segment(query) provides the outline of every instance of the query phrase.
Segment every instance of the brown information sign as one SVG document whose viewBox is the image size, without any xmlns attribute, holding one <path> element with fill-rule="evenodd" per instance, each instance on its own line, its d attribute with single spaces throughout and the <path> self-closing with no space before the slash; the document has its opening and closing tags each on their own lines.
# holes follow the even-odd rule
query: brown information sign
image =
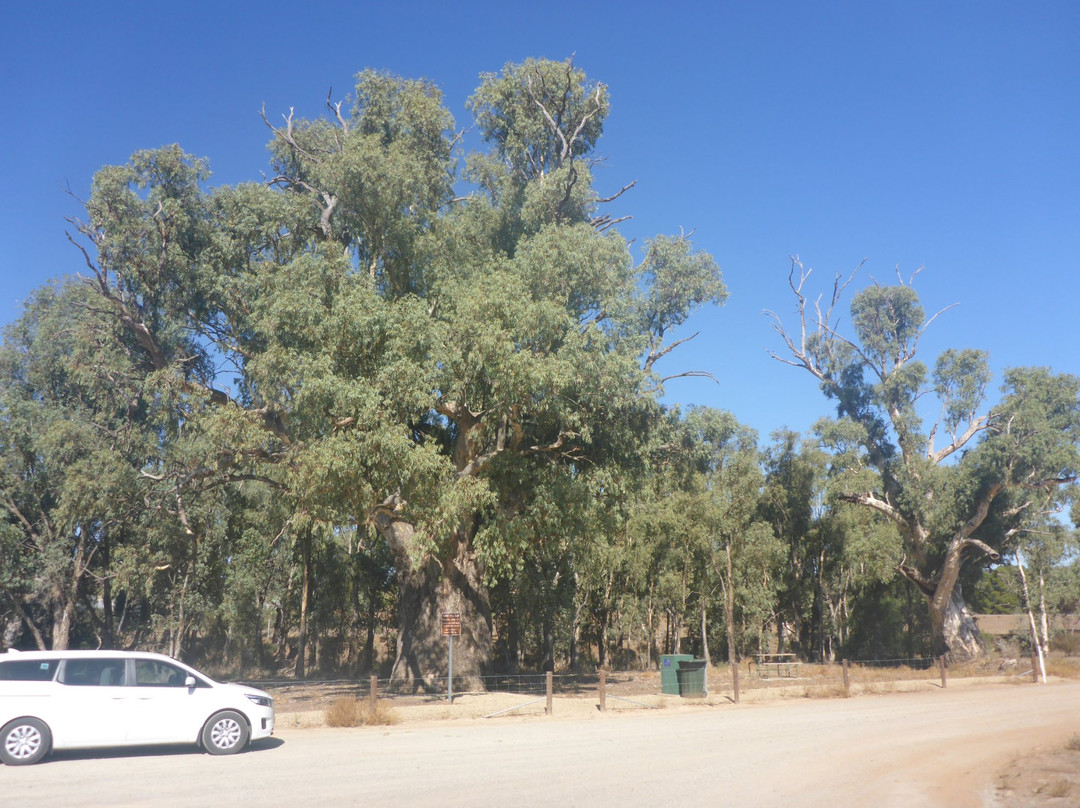
<svg viewBox="0 0 1080 808">
<path fill-rule="evenodd" d="M 441 618 L 442 636 L 461 636 L 461 617 L 460 613 L 442 613 Z"/>
</svg>

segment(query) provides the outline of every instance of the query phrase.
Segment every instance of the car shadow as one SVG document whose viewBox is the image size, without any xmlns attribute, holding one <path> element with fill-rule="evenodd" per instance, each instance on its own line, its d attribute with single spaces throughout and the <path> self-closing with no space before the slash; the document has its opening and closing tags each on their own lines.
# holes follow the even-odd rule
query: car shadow
<svg viewBox="0 0 1080 808">
<path fill-rule="evenodd" d="M 197 756 L 206 754 L 200 747 L 184 744 L 186 745 L 156 745 L 94 749 L 61 750 L 53 751 L 42 763 L 82 760 L 101 760 L 127 758 L 193 756 Z M 284 740 L 272 737 L 252 741 L 247 749 L 238 754 L 244 755 L 278 748 L 285 744 Z"/>
</svg>

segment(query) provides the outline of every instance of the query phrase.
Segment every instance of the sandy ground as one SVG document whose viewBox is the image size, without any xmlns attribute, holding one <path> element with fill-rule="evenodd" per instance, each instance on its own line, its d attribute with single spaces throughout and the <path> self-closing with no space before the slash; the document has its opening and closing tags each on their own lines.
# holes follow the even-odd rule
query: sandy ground
<svg viewBox="0 0 1080 808">
<path fill-rule="evenodd" d="M 719 696 L 705 702 L 655 696 L 665 709 L 609 701 L 609 711 L 600 714 L 595 697 L 555 698 L 553 715 L 543 715 L 544 702 L 493 718 L 475 717 L 502 710 L 508 695 L 463 696 L 452 705 L 428 702 L 401 708 L 400 724 L 339 730 L 305 724 L 304 713 L 281 713 L 276 737 L 239 756 L 215 758 L 184 749 L 58 754 L 38 767 L 0 768 L 0 790 L 3 806 L 108 806 L 295 805 L 430 805 L 629 806 L 670 803 L 786 806 L 1048 806 L 1080 804 L 1080 787 L 1057 771 L 1033 777 L 1032 754 L 1044 748 L 1050 757 L 1066 752 L 1067 741 L 1080 732 L 1080 683 L 953 686 L 946 689 L 922 687 L 913 692 L 826 699 L 743 700 L 738 706 Z M 1066 753 L 1069 778 L 1077 772 L 1075 753 Z"/>
</svg>

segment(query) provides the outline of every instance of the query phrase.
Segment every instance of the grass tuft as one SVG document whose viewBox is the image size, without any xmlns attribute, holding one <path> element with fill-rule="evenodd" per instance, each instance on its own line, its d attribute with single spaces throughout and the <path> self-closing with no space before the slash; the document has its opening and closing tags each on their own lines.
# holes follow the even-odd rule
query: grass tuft
<svg viewBox="0 0 1080 808">
<path fill-rule="evenodd" d="M 1072 784 L 1067 780 L 1057 780 L 1035 790 L 1035 794 L 1045 795 L 1051 798 L 1063 798 L 1069 795 L 1072 789 Z"/>
</svg>

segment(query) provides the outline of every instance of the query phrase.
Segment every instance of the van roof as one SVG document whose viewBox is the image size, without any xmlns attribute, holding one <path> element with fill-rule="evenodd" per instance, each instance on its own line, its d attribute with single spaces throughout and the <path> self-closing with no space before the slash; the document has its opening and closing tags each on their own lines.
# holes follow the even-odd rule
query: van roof
<svg viewBox="0 0 1080 808">
<path fill-rule="evenodd" d="M 20 651 L 16 649 L 10 649 L 0 655 L 0 660 L 16 657 L 27 660 L 89 657 L 104 658 L 143 658 L 176 661 L 166 655 L 152 652 L 139 651 L 105 650 L 88 650 L 82 649 L 37 651 Z"/>
</svg>

